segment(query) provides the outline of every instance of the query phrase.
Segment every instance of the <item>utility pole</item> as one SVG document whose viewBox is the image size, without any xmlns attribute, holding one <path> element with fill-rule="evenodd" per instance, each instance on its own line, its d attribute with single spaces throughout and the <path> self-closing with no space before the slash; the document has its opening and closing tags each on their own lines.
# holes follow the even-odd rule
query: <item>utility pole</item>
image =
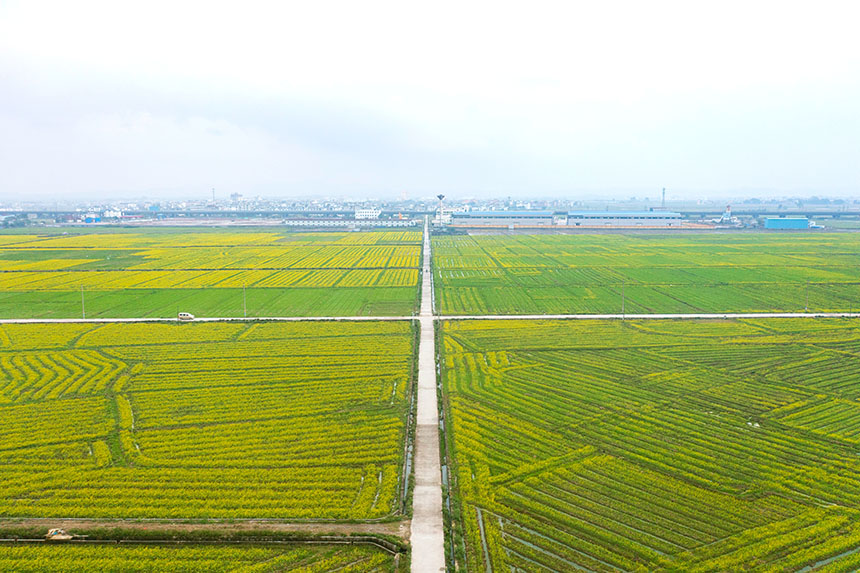
<svg viewBox="0 0 860 573">
<path fill-rule="evenodd" d="M 246 305 L 246 290 L 245 283 L 243 283 L 243 318 L 247 318 Z"/>
<path fill-rule="evenodd" d="M 806 284 L 806 295 L 805 312 L 808 312 L 809 292 L 809 279 L 807 279 Z"/>
<path fill-rule="evenodd" d="M 84 292 L 83 286 L 82 284 L 80 288 L 81 290 L 81 296 L 82 314 L 82 318 L 85 319 L 86 317 L 85 313 Z"/>
</svg>

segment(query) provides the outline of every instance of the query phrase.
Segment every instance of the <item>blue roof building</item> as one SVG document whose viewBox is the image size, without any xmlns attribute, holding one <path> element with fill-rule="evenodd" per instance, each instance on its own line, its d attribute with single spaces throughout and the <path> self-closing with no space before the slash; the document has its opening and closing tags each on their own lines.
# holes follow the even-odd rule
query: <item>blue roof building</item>
<svg viewBox="0 0 860 573">
<path fill-rule="evenodd" d="M 804 230 L 809 228 L 809 220 L 805 217 L 770 217 L 765 219 L 765 229 L 786 230 Z"/>
</svg>

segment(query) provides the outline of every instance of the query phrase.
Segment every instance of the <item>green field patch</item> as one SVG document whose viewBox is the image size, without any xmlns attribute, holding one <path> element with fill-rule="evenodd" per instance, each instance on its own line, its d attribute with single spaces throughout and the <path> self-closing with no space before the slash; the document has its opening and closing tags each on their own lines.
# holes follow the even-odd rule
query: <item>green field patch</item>
<svg viewBox="0 0 860 573">
<path fill-rule="evenodd" d="M 244 289 L 239 288 L 221 289 L 208 288 L 202 289 L 125 289 L 105 291 L 85 291 L 83 309 L 80 290 L 73 291 L 6 292 L 0 294 L 0 318 L 79 318 L 84 315 L 88 318 L 172 318 L 179 312 L 189 312 L 200 317 L 241 317 L 304 316 L 407 316 L 413 314 L 417 299 L 415 288 L 399 287 L 374 288 L 340 287 L 331 289 L 319 288 L 288 288 Z"/>
<path fill-rule="evenodd" d="M 257 230 L 169 231 L 146 229 L 128 230 L 104 228 L 88 232 L 48 235 L 17 241 L 0 241 L 0 318 L 170 317 L 180 310 L 202 316 L 296 316 L 410 315 L 416 310 L 422 233 L 415 231 L 377 231 L 358 233 L 284 233 Z"/>
<path fill-rule="evenodd" d="M 853 341 L 860 332 L 850 319 L 762 320 L 749 321 L 717 320 L 581 321 L 444 321 L 441 334 L 444 425 L 450 495 L 454 505 L 449 523 L 457 570 L 637 570 L 660 571 L 799 570 L 810 565 L 832 570 L 854 570 L 860 534 L 860 463 L 855 452 L 860 439 L 860 402 L 853 397 L 859 355 L 824 347 L 836 340 Z"/>
<path fill-rule="evenodd" d="M 860 299 L 860 271 L 857 266 L 860 238 L 854 234 L 832 233 L 801 235 L 750 234 L 746 235 L 693 233 L 656 235 L 632 234 L 519 235 L 441 236 L 433 238 L 436 297 L 440 313 L 451 314 L 621 313 L 622 283 L 626 294 L 625 311 L 651 313 L 704 312 L 756 312 L 849 311 Z"/>
<path fill-rule="evenodd" d="M 409 322 L 350 323 L 339 333 L 335 323 L 186 323 L 28 324 L 3 326 L 9 341 L 0 351 L 0 398 L 0 429 L 0 517 L 164 518 L 253 518 L 363 520 L 399 515 L 405 477 L 403 471 L 413 368 L 412 328 Z M 32 349 L 43 338 L 45 350 Z"/>
</svg>

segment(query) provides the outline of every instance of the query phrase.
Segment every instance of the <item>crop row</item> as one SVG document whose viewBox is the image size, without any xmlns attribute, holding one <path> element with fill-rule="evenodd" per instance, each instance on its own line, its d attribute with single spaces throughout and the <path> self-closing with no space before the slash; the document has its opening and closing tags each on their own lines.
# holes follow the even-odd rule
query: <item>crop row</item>
<svg viewBox="0 0 860 573">
<path fill-rule="evenodd" d="M 113 423 L 108 414 L 108 401 L 102 396 L 87 396 L 77 398 L 20 404 L 8 404 L 0 405 L 0 450 L 12 449 L 31 445 L 71 441 L 108 434 Z"/>
<path fill-rule="evenodd" d="M 286 287 L 307 288 L 318 288 L 338 286 L 349 287 L 398 287 L 413 286 L 417 283 L 418 269 L 393 269 L 389 270 L 294 270 L 272 271 L 232 271 L 224 270 L 202 271 L 168 270 L 134 271 L 43 272 L 29 271 L 0 273 L 0 288 L 10 291 L 71 290 L 83 288 L 93 290 L 181 288 L 185 289 L 208 288 L 282 288 Z"/>
<path fill-rule="evenodd" d="M 346 246 L 300 245 L 286 243 L 282 245 L 265 247 L 197 248 L 173 249 L 167 248 L 143 250 L 134 254 L 146 260 L 127 268 L 138 270 L 159 269 L 244 269 L 267 268 L 286 269 L 291 267 L 310 268 L 370 268 L 393 267 L 418 267 L 419 246 L 388 246 L 354 247 Z M 6 270 L 4 266 L 0 266 L 0 270 Z"/>
<path fill-rule="evenodd" d="M 684 285 L 677 284 L 656 286 L 646 285 L 562 285 L 551 287 L 530 288 L 506 286 L 490 283 L 477 283 L 467 286 L 447 287 L 443 284 L 437 284 L 436 298 L 438 311 L 442 314 L 583 314 L 654 313 L 793 312 L 802 312 L 806 309 L 817 311 L 849 311 L 860 298 L 860 283 L 815 285 L 768 283 L 745 285 L 721 284 Z"/>
<path fill-rule="evenodd" d="M 110 466 L 89 469 L 19 472 L 12 469 L 3 472 L 0 482 L 4 495 L 0 503 L 0 517 L 39 517 L 74 516 L 108 518 L 240 518 L 319 519 L 361 519 L 379 517 L 392 513 L 398 489 L 397 467 L 389 466 L 380 473 L 374 466 L 350 468 L 323 466 L 307 468 L 302 467 L 245 469 L 223 468 L 124 467 Z M 374 490 L 371 503 L 362 502 L 365 481 Z"/>
<path fill-rule="evenodd" d="M 421 231 L 380 231 L 356 233 L 352 232 L 297 232 L 293 233 L 252 231 L 244 230 L 239 232 L 220 229 L 212 232 L 196 232 L 184 230 L 173 232 L 149 232 L 145 231 L 97 233 L 8 235 L 0 237 L 0 247 L 8 247 L 45 250 L 80 249 L 109 249 L 171 248 L 214 247 L 228 248 L 237 246 L 256 247 L 262 246 L 319 245 L 331 244 L 340 246 L 418 244 L 421 239 Z"/>
<path fill-rule="evenodd" d="M 0 395 L 11 401 L 24 401 L 57 398 L 66 394 L 83 394 L 102 391 L 127 367 L 124 363 L 92 350 L 77 350 L 43 353 L 0 353 Z"/>
<path fill-rule="evenodd" d="M 808 429 L 843 440 L 856 443 L 860 438 L 860 402 L 840 399 L 826 399 L 820 401 L 792 403 L 790 407 L 782 409 L 788 412 L 780 412 L 778 416 L 774 416 L 780 423 Z"/>
<path fill-rule="evenodd" d="M 405 399 L 405 376 L 398 380 L 374 380 L 367 377 L 350 379 L 343 381 L 303 381 L 293 384 L 224 386 L 218 386 L 207 389 L 162 390 L 157 392 L 133 392 L 133 402 L 140 411 L 139 427 L 160 427 L 202 423 L 209 420 L 221 422 L 278 417 L 293 417 L 307 415 L 322 416 L 342 411 L 346 408 L 365 409 L 388 407 L 393 399 L 399 404 Z M 134 391 L 134 379 L 129 386 Z"/>
<path fill-rule="evenodd" d="M 356 573 L 391 570 L 394 565 L 393 557 L 375 548 L 356 546 L 310 545 L 306 544 L 267 546 L 239 545 L 130 545 L 126 544 L 46 545 L 21 544 L 3 546 L 0 552 L 0 570 L 27 572 L 51 571 L 58 573 L 70 573 L 86 570 L 135 572 L 176 571 L 209 573 L 227 572 L 260 573 L 280 571 L 297 571 L 312 573 L 338 570 Z"/>
<path fill-rule="evenodd" d="M 140 447 L 140 456 L 135 458 L 135 464 L 166 466 L 194 466 L 216 464 L 220 467 L 240 467 L 248 465 L 249 459 L 259 466 L 274 467 L 303 467 L 343 463 L 348 459 L 349 465 L 364 466 L 370 464 L 397 464 L 401 429 L 397 422 L 381 417 L 348 415 L 343 420 L 323 427 L 314 418 L 290 419 L 289 440 L 284 440 L 284 419 L 273 419 L 211 425 L 202 433 L 199 427 L 175 428 L 164 430 L 140 430 L 135 432 L 134 440 Z"/>
<path fill-rule="evenodd" d="M 491 286 L 536 288 L 560 286 L 619 286 L 623 283 L 629 286 L 646 285 L 660 286 L 679 285 L 694 286 L 721 285 L 796 284 L 810 282 L 812 286 L 834 283 L 857 283 L 860 277 L 853 269 L 847 268 L 835 271 L 814 267 L 744 267 L 723 265 L 716 267 L 690 267 L 673 265 L 662 267 L 593 267 L 589 266 L 561 267 L 550 267 L 508 266 L 501 268 L 494 266 L 489 258 L 474 259 L 436 256 L 433 260 L 438 270 L 434 279 L 443 287 L 457 287 L 483 285 Z"/>
</svg>

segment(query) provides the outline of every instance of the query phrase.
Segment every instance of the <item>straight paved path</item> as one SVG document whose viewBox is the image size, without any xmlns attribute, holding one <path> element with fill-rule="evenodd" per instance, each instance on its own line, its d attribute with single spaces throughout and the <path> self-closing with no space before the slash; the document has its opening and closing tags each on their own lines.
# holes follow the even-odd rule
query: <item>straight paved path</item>
<svg viewBox="0 0 860 573">
<path fill-rule="evenodd" d="M 425 220 L 422 279 L 422 295 L 419 319 L 420 327 L 415 455 L 415 484 L 413 496 L 413 514 L 410 539 L 412 548 L 411 569 L 412 573 L 437 573 L 445 570 L 441 469 L 439 442 L 439 426 L 435 350 L 434 323 L 432 301 L 432 276 L 430 264 L 430 242 L 428 225 Z"/>
<path fill-rule="evenodd" d="M 733 319 L 756 318 L 860 318 L 860 312 L 783 313 L 775 312 L 773 313 L 695 313 L 673 314 L 668 313 L 660 314 L 561 314 L 551 315 L 547 314 L 535 315 L 457 315 L 439 316 L 438 319 L 451 320 L 506 320 L 577 319 L 589 320 L 604 319 Z"/>
<path fill-rule="evenodd" d="M 425 303 L 423 299 L 432 297 L 432 279 L 427 270 L 423 283 L 431 283 L 422 285 L 422 309 L 418 320 L 528 320 L 571 319 L 594 320 L 609 319 L 723 319 L 766 318 L 860 318 L 860 312 L 754 313 L 698 313 L 676 314 L 565 314 L 513 315 L 433 315 L 431 302 Z M 285 322 L 306 321 L 396 321 L 415 320 L 416 316 L 383 316 L 301 317 L 292 316 L 288 317 L 217 317 L 197 318 L 192 322 L 217 322 L 234 321 L 238 322 L 255 321 L 281 321 Z M 130 323 L 147 322 L 189 322 L 171 318 L 132 318 L 50 319 L 39 318 L 35 319 L 0 319 L 0 324 L 31 323 L 105 323 L 126 322 Z"/>
<path fill-rule="evenodd" d="M 180 320 L 176 318 L 71 318 L 51 319 L 47 318 L 25 319 L 0 319 L 0 324 L 29 323 L 111 323 L 170 322 L 219 322 L 276 321 L 288 322 L 305 321 L 393 321 L 414 320 L 416 316 L 348 316 L 344 317 L 296 316 L 281 317 L 198 317 L 191 321 Z"/>
</svg>

